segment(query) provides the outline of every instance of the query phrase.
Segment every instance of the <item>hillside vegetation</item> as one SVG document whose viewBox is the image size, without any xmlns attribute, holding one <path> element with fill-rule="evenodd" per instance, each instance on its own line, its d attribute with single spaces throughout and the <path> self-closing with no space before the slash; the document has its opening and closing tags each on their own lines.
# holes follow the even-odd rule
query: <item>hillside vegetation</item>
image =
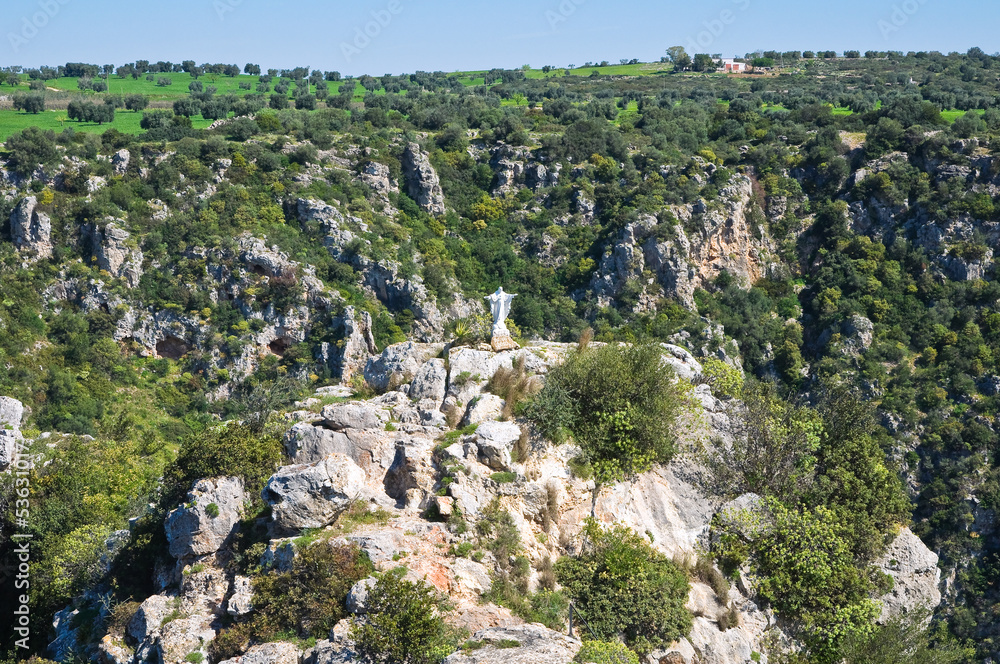
<svg viewBox="0 0 1000 664">
<path fill-rule="evenodd" d="M 356 643 L 372 661 L 471 661 L 508 637 L 472 637 L 498 627 L 471 609 L 481 597 L 495 610 L 562 631 L 571 599 L 590 625 L 586 652 L 646 655 L 709 636 L 752 649 L 758 661 L 859 662 L 901 639 L 914 660 L 984 662 L 997 658 L 999 531 L 1000 291 L 995 272 L 1000 233 L 1000 60 L 975 48 L 966 54 L 921 53 L 796 59 L 746 77 L 690 71 L 664 63 L 344 78 L 306 68 L 250 74 L 192 66 L 9 72 L 0 89 L 24 110 L 0 109 L 0 394 L 23 403 L 0 402 L 0 466 L 8 467 L 17 440 L 32 456 L 29 524 L 14 518 L 15 477 L 2 474 L 0 553 L 9 561 L 25 526 L 32 535 L 31 653 L 65 661 L 123 647 L 131 657 L 222 661 L 253 648 L 294 648 L 297 657 L 319 642 Z M 664 487 L 691 487 L 703 540 L 674 542 L 660 521 L 646 529 L 614 501 L 642 500 Z M 928 603 L 888 615 L 901 541 L 924 557 Z M 486 352 L 490 323 L 482 298 L 499 287 L 516 294 L 507 326 L 527 350 L 521 355 Z M 344 480 L 338 497 L 288 509 L 301 463 Z M 216 542 L 180 544 L 171 519 L 230 527 Z M 411 625 L 421 649 L 391 650 L 383 625 Z M 225 608 L 238 593 L 287 604 L 257 611 Z M 454 613 L 430 570 L 444 565 L 460 597 Z M 342 537 L 355 531 L 394 538 L 392 553 Z M 373 614 L 362 621 L 354 592 L 366 578 Z M 767 638 L 750 627 L 767 608 L 780 617 Z M 517 647 L 556 637 L 527 625 Z M 3 623 L 1 647 L 15 657 L 14 631 Z M 0 604 L 14 606 L 18 593 L 5 583 Z"/>
</svg>

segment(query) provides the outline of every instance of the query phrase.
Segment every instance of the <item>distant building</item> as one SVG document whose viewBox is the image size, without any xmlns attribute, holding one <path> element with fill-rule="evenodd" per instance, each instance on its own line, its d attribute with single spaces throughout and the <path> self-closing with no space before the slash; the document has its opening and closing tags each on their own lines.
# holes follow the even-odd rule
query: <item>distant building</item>
<svg viewBox="0 0 1000 664">
<path fill-rule="evenodd" d="M 751 68 L 748 63 L 729 58 L 723 58 L 720 62 L 720 67 L 727 73 L 744 73 L 750 70 Z"/>
</svg>

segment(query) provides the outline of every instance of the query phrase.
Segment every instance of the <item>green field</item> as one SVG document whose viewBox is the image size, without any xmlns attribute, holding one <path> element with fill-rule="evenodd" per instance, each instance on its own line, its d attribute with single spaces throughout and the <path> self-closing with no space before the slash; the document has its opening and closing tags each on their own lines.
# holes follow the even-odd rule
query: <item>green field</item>
<svg viewBox="0 0 1000 664">
<path fill-rule="evenodd" d="M 37 114 L 31 114 L 10 110 L 0 110 L 0 140 L 6 140 L 10 135 L 31 126 L 59 132 L 67 128 L 89 133 L 102 133 L 113 127 L 122 133 L 137 134 L 144 130 L 140 129 L 141 112 L 117 111 L 113 123 L 100 125 L 92 122 L 79 122 L 66 120 L 66 111 L 47 111 Z M 191 117 L 193 127 L 199 129 L 210 126 L 211 121 L 198 116 Z"/>
<path fill-rule="evenodd" d="M 0 140 L 6 140 L 11 134 L 31 126 L 58 131 L 70 126 L 78 131 L 100 133 L 112 127 L 124 133 L 136 134 L 141 131 L 139 124 L 142 114 L 120 110 L 111 124 L 82 123 L 67 121 L 65 110 L 51 110 L 38 114 L 28 114 L 3 108 L 0 112 Z M 146 74 L 136 79 L 109 77 L 109 93 L 122 95 L 135 94 L 147 95 L 154 106 L 162 106 L 189 95 L 189 84 L 196 79 L 189 73 L 153 74 L 153 80 L 147 80 Z M 673 67 L 670 63 L 641 63 L 629 65 L 615 65 L 568 68 L 560 67 L 544 73 L 540 68 L 525 69 L 525 76 L 530 79 L 560 78 L 566 75 L 582 77 L 590 76 L 595 70 L 602 76 L 638 76 L 661 75 L 672 71 Z M 206 73 L 197 79 L 206 86 L 215 86 L 218 94 L 234 94 L 240 96 L 256 92 L 258 77 L 250 75 L 228 76 Z M 102 94 L 78 91 L 76 78 L 64 77 L 47 81 L 46 85 L 51 91 L 67 95 L 75 93 L 100 100 Z M 485 70 L 452 72 L 464 86 L 483 85 Z M 944 110 L 941 115 L 951 124 L 965 112 L 957 110 Z M 637 105 L 633 101 L 617 122 L 637 116 Z M 198 115 L 191 119 L 195 128 L 206 128 L 211 122 Z M 28 91 L 26 86 L 15 88 L 0 85 L 0 94 Z M 362 101 L 366 92 L 355 78 L 355 101 Z M 347 81 L 328 83 L 330 94 L 334 96 Z M 846 107 L 833 107 L 833 114 L 839 116 L 851 115 L 852 111 Z M 162 77 L 172 80 L 171 86 L 158 86 L 156 80 Z M 763 110 L 777 111 L 786 110 L 784 106 L 769 104 Z M 505 106 L 518 105 L 514 100 L 506 99 L 501 102 Z M 251 90 L 240 89 L 240 83 L 250 83 Z M 383 89 L 375 94 L 386 94 Z M 728 105 L 723 99 L 720 104 Z"/>
</svg>

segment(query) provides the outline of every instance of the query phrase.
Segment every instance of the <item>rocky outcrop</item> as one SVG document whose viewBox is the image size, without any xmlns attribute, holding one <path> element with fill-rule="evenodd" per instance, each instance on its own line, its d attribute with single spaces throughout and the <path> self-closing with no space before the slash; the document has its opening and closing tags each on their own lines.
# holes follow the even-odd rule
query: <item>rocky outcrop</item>
<svg viewBox="0 0 1000 664">
<path fill-rule="evenodd" d="M 365 472 L 345 454 L 334 453 L 313 464 L 285 466 L 271 477 L 262 493 L 263 498 L 272 508 L 273 523 L 277 532 L 294 532 L 306 528 L 320 528 L 332 522 L 340 511 L 362 495 L 365 484 Z"/>
<path fill-rule="evenodd" d="M 428 213 L 434 215 L 443 215 L 445 211 L 445 204 L 443 192 L 436 172 L 431 164 L 427 153 L 421 151 L 420 146 L 415 143 L 408 143 L 403 152 L 401 160 L 407 187 L 407 193 Z"/>
<path fill-rule="evenodd" d="M 474 634 L 471 640 L 482 644 L 480 648 L 453 654 L 444 659 L 445 664 L 516 664 L 520 663 L 545 664 L 568 664 L 573 661 L 582 644 L 579 640 L 549 629 L 539 624 L 528 624 L 514 627 L 494 628 L 479 631 Z"/>
<path fill-rule="evenodd" d="M 432 358 L 421 365 L 415 373 L 407 396 L 414 400 L 430 399 L 441 403 L 444 399 L 447 385 L 448 373 L 445 360 L 440 358 Z"/>
<path fill-rule="evenodd" d="M 170 555 L 178 559 L 217 552 L 230 536 L 238 523 L 247 497 L 241 479 L 230 477 L 199 480 L 187 495 L 187 503 L 169 514 L 165 523 Z"/>
<path fill-rule="evenodd" d="M 362 167 L 361 176 L 361 180 L 376 192 L 382 195 L 386 195 L 390 193 L 398 192 L 398 187 L 395 182 L 391 179 L 389 167 L 384 164 L 373 161 L 369 161 Z"/>
<path fill-rule="evenodd" d="M 15 462 L 22 437 L 20 427 L 24 411 L 23 403 L 10 397 L 0 397 L 0 472 L 4 471 Z"/>
<path fill-rule="evenodd" d="M 342 319 L 344 334 L 344 342 L 337 363 L 337 371 L 342 382 L 348 382 L 354 375 L 363 370 L 370 357 L 378 353 L 372 330 L 373 326 L 371 315 L 366 311 L 358 311 L 352 306 L 347 306 Z"/>
<path fill-rule="evenodd" d="M 220 664 L 299 664 L 301 660 L 301 651 L 293 644 L 285 642 L 274 642 L 253 646 L 248 649 L 242 656 L 222 661 Z"/>
<path fill-rule="evenodd" d="M 724 270 L 746 287 L 760 279 L 767 269 L 770 244 L 764 227 L 754 225 L 751 212 L 752 186 L 749 176 L 733 176 L 728 185 L 721 188 L 718 199 L 710 205 L 704 201 L 684 206 L 671 206 L 670 210 L 677 220 L 660 221 L 648 214 L 625 226 L 613 244 L 608 246 L 589 287 L 603 307 L 625 294 L 636 301 L 632 308 L 637 312 L 649 310 L 660 296 L 674 297 L 694 309 L 693 291 L 705 286 Z"/>
<path fill-rule="evenodd" d="M 364 369 L 364 377 L 369 386 L 378 392 L 385 392 L 398 386 L 412 381 L 420 368 L 426 361 L 440 353 L 443 349 L 443 344 L 420 344 L 412 342 L 405 342 L 387 347 L 379 356 L 370 358 Z"/>
<path fill-rule="evenodd" d="M 113 171 L 116 176 L 122 176 L 126 173 L 131 160 L 131 154 L 128 149 L 122 148 L 112 155 L 111 160 Z"/>
<path fill-rule="evenodd" d="M 92 251 L 99 269 L 106 271 L 116 278 L 123 278 L 130 288 L 137 288 L 143 272 L 142 266 L 143 260 L 142 252 L 131 240 L 130 234 L 113 222 L 109 222 L 102 228 L 94 228 L 91 235 L 92 241 Z"/>
<path fill-rule="evenodd" d="M 48 215 L 37 211 L 37 199 L 33 196 L 27 196 L 20 201 L 10 215 L 11 233 L 14 244 L 18 251 L 29 254 L 35 260 L 52 256 L 53 247 L 51 239 L 51 222 Z"/>
<path fill-rule="evenodd" d="M 896 616 L 923 610 L 932 611 L 938 606 L 942 597 L 939 587 L 941 571 L 938 565 L 938 556 L 933 552 L 908 528 L 902 528 L 899 534 L 876 564 L 883 572 L 893 578 L 893 589 L 880 598 L 883 606 L 879 621 L 885 622 Z"/>
</svg>

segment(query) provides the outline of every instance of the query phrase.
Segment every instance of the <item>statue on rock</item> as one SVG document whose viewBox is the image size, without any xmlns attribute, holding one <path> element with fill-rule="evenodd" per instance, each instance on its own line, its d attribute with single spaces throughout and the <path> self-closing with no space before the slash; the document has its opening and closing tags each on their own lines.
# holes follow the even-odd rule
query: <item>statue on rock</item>
<svg viewBox="0 0 1000 664">
<path fill-rule="evenodd" d="M 512 339 L 504 321 L 509 313 L 512 300 L 516 295 L 503 292 L 503 287 L 499 287 L 496 292 L 483 298 L 488 300 L 493 319 L 493 324 L 491 338 L 491 345 L 494 352 L 519 349 L 519 346 Z"/>
</svg>

